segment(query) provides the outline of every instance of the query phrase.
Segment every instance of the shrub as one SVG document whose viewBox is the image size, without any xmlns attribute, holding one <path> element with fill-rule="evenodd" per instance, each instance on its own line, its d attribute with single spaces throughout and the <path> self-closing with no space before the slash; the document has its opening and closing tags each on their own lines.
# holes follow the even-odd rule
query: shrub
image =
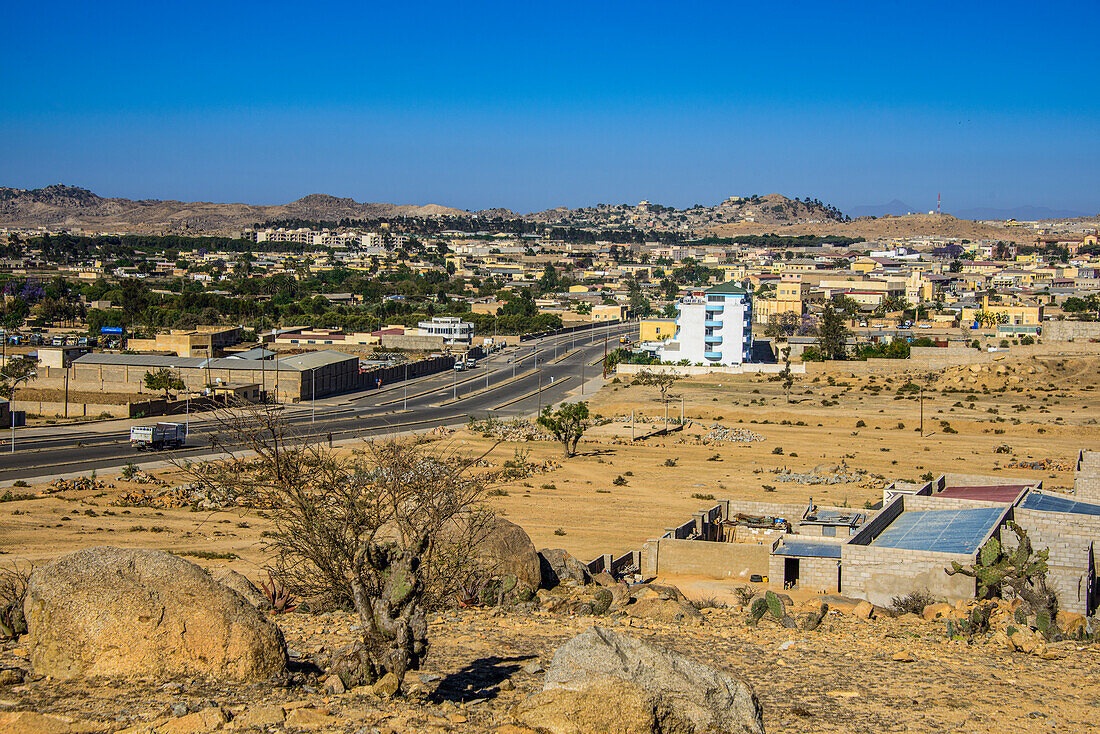
<svg viewBox="0 0 1100 734">
<path fill-rule="evenodd" d="M 906 595 L 893 597 L 889 611 L 893 614 L 899 616 L 906 613 L 910 613 L 922 616 L 924 608 L 939 601 L 932 594 L 928 588 L 914 591 Z"/>
<path fill-rule="evenodd" d="M 562 528 L 558 528 L 556 529 L 555 529 L 553 534 L 556 536 L 565 536 L 566 534 L 566 530 L 565 532 Z"/>
<path fill-rule="evenodd" d="M 777 446 L 772 449 L 771 453 L 775 455 L 780 455 L 784 453 L 784 451 L 782 447 Z"/>
<path fill-rule="evenodd" d="M 860 419 L 856 422 L 855 427 L 857 428 L 861 428 L 866 426 L 866 424 L 864 420 Z"/>
<path fill-rule="evenodd" d="M 663 465 L 667 467 L 677 467 L 678 460 L 674 458 L 670 458 L 665 460 Z"/>
<path fill-rule="evenodd" d="M 627 481 L 622 475 L 618 475 L 613 481 L 613 485 L 618 486 L 623 486 L 627 485 Z"/>
<path fill-rule="evenodd" d="M 691 496 L 694 499 L 709 501 L 714 500 L 715 496 L 712 494 L 693 493 Z"/>
</svg>

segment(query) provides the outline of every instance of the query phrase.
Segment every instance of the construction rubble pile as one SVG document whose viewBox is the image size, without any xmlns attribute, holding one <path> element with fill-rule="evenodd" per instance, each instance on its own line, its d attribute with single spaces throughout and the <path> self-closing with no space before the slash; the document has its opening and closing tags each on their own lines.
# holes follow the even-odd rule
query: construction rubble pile
<svg viewBox="0 0 1100 734">
<path fill-rule="evenodd" d="M 701 439 L 702 443 L 720 443 L 724 442 L 743 443 L 765 441 L 764 437 L 746 428 L 738 427 L 726 427 L 716 423 L 715 422 Z"/>
<path fill-rule="evenodd" d="M 1005 468 L 1012 469 L 1037 470 L 1042 471 L 1071 471 L 1073 468 L 1073 463 L 1049 458 L 1032 461 L 1016 459 L 1011 459 L 1005 466 Z"/>
<path fill-rule="evenodd" d="M 536 424 L 521 420 L 506 421 L 491 418 L 481 421 L 471 421 L 469 425 L 470 430 L 479 433 L 484 437 L 513 442 L 552 440 L 553 437 Z"/>
<path fill-rule="evenodd" d="M 805 485 L 828 485 L 861 482 L 863 486 L 878 487 L 884 487 L 887 483 L 886 479 L 878 475 L 873 475 L 862 469 L 850 468 L 845 465 L 816 466 L 812 471 L 801 473 L 795 472 L 787 467 L 781 467 L 770 470 L 775 474 L 774 480 L 780 482 L 792 482 Z"/>
<path fill-rule="evenodd" d="M 114 488 L 113 484 L 101 481 L 93 477 L 86 477 L 82 476 L 74 479 L 68 479 L 60 478 L 56 480 L 45 490 L 47 494 L 52 494 L 64 491 L 100 491 Z"/>
<path fill-rule="evenodd" d="M 109 504 L 121 507 L 144 507 L 166 509 L 193 507 L 200 509 L 222 509 L 235 503 L 224 497 L 219 497 L 213 489 L 198 483 L 185 484 L 162 490 L 144 489 L 127 492 Z"/>
</svg>

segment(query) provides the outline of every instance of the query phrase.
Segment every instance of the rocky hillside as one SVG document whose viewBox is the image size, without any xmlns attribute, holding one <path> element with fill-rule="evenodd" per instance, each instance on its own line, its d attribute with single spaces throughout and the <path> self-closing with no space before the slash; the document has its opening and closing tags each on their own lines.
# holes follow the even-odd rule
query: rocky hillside
<svg viewBox="0 0 1100 734">
<path fill-rule="evenodd" d="M 644 202 L 634 205 L 601 205 L 576 209 L 556 208 L 528 215 L 525 219 L 559 225 L 611 228 L 625 226 L 632 226 L 643 229 L 676 230 L 693 232 L 724 224 L 751 223 L 766 225 L 815 224 L 844 222 L 847 217 L 836 208 L 816 200 L 804 199 L 791 199 L 780 194 L 770 194 L 763 196 L 753 195 L 748 197 L 732 196 L 716 206 L 697 205 L 682 209 Z"/>
<path fill-rule="evenodd" d="M 106 232 L 226 234 L 260 222 L 293 218 L 323 221 L 337 221 L 344 218 L 361 219 L 402 216 L 466 216 L 465 211 L 437 205 L 397 205 L 385 203 L 360 203 L 350 199 L 321 194 L 312 194 L 287 204 L 273 205 L 253 205 L 234 203 L 191 202 L 103 198 L 86 189 L 58 184 L 39 189 L 0 188 L 0 226 L 19 227 L 77 227 Z"/>
</svg>

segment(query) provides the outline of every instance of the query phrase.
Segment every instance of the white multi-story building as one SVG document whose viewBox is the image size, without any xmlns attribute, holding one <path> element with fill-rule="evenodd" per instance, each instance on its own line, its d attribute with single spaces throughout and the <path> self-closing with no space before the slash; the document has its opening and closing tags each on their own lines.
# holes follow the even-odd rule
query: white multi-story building
<svg viewBox="0 0 1100 734">
<path fill-rule="evenodd" d="M 434 317 L 429 321 L 418 322 L 418 329 L 422 335 L 442 336 L 445 344 L 470 344 L 474 335 L 475 325 L 471 322 L 467 322 L 458 317 Z"/>
<path fill-rule="evenodd" d="M 730 283 L 724 283 L 703 291 L 696 291 L 678 302 L 677 330 L 675 336 L 660 347 L 659 354 L 662 361 L 674 363 L 685 361 L 690 364 L 725 366 L 738 365 L 749 361 L 752 347 L 752 294 L 745 289 Z"/>
</svg>

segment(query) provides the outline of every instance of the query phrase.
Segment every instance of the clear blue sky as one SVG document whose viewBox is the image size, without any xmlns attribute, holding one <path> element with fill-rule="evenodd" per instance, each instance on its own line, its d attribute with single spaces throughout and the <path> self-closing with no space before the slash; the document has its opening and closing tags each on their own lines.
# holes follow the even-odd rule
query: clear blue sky
<svg viewBox="0 0 1100 734">
<path fill-rule="evenodd" d="M 368 201 L 447 204 L 471 209 L 502 206 L 525 212 L 554 206 L 651 201 L 681 206 L 719 201 L 732 194 L 771 193 L 816 197 L 844 208 L 898 198 L 920 209 L 933 208 L 939 191 L 947 209 L 1028 204 L 1100 212 L 1100 2 L 727 2 L 715 3 L 369 3 L 105 2 L 5 3 L 0 12 L 0 185 L 32 188 L 60 182 L 87 187 L 105 196 L 279 204 L 317 191 Z"/>
</svg>

